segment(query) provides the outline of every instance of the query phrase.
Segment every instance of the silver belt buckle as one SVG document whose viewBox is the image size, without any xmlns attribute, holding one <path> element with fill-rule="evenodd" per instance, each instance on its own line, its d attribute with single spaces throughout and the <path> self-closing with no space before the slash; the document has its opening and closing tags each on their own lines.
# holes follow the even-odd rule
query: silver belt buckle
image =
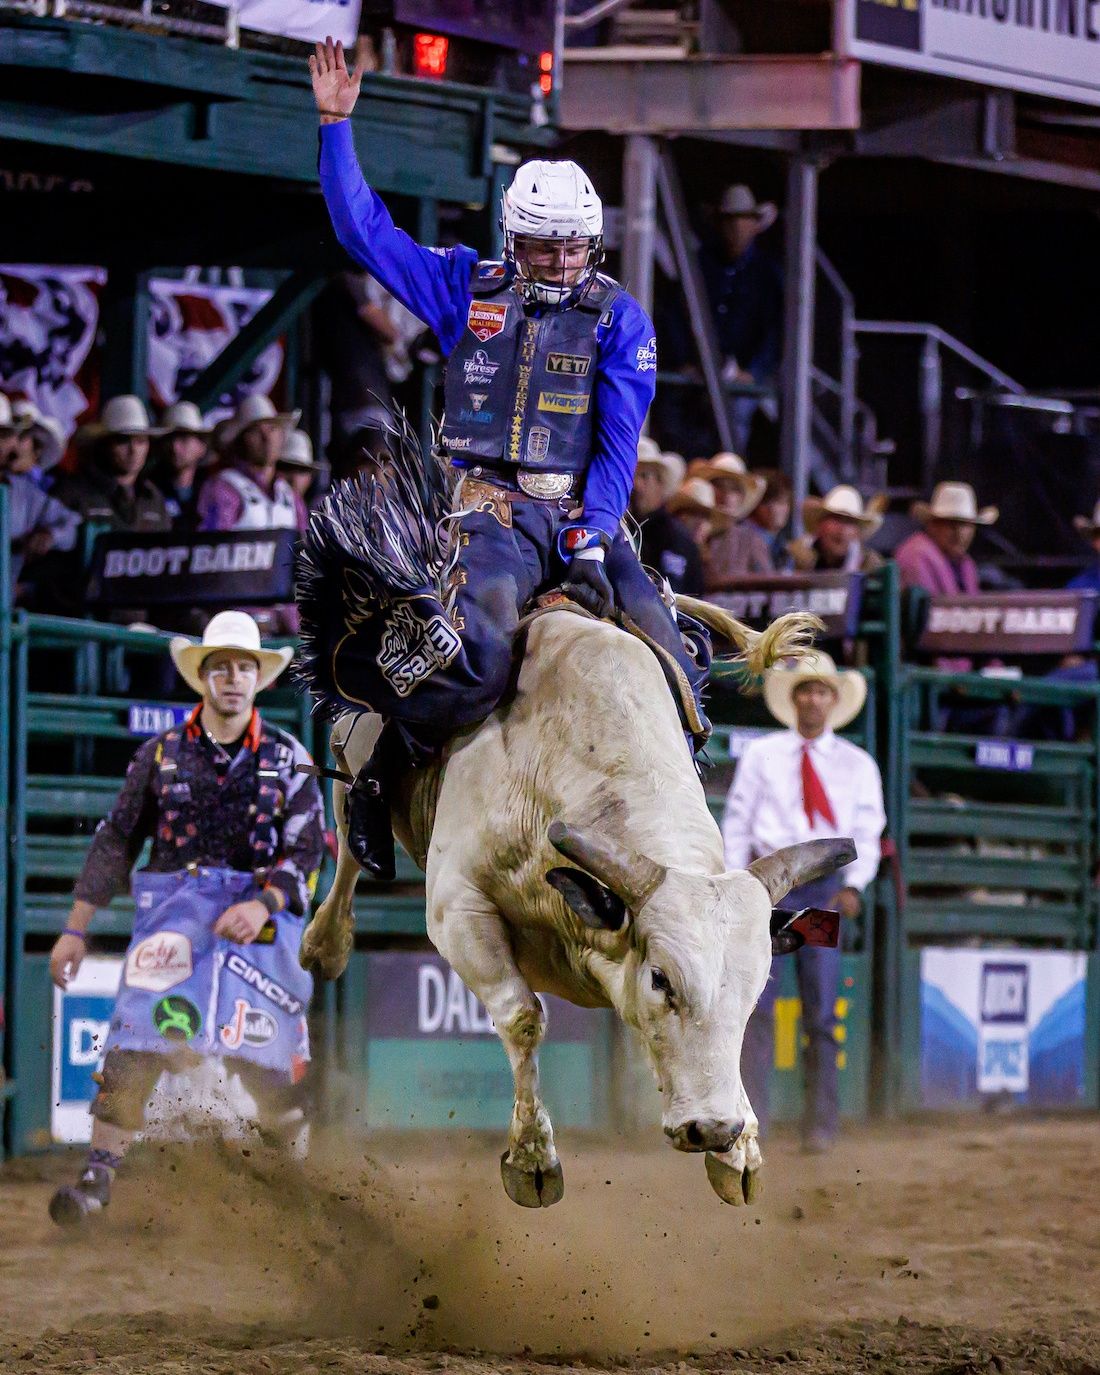
<svg viewBox="0 0 1100 1375">
<path fill-rule="evenodd" d="M 573 475 L 565 473 L 534 473 L 521 471 L 517 477 L 519 489 L 526 495 L 538 499 L 553 500 L 565 495 L 572 487 Z"/>
</svg>

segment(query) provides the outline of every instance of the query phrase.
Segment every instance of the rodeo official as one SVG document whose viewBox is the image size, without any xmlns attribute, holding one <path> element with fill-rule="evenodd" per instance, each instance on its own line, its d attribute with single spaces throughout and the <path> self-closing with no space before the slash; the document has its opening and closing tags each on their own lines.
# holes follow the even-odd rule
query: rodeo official
<svg viewBox="0 0 1100 1375">
<path fill-rule="evenodd" d="M 310 1054 L 306 1017 L 313 981 L 298 965 L 299 946 L 323 851 L 323 806 L 317 782 L 295 767 L 312 761 L 296 738 L 265 721 L 253 706 L 256 694 L 280 677 L 293 651 L 263 649 L 256 622 L 241 611 L 216 614 L 198 645 L 181 636 L 171 641 L 170 652 L 179 674 L 202 699 L 185 722 L 144 743 L 130 763 L 124 785 L 111 811 L 97 830 L 75 888 L 69 919 L 50 956 L 53 981 L 65 989 L 85 957 L 86 933 L 97 910 L 123 891 L 145 840 L 153 840 L 149 864 L 133 875 L 134 926 L 108 1036 L 86 1166 L 76 1185 L 55 1192 L 49 1214 L 60 1225 L 74 1225 L 108 1204 L 114 1175 L 144 1119 L 147 1104 L 162 1073 L 192 1067 L 202 1057 L 221 1056 L 257 1104 L 257 1125 L 289 1144 L 304 1125 L 300 1086 Z"/>
<path fill-rule="evenodd" d="M 362 73 L 349 73 L 341 43 L 318 44 L 309 64 L 320 121 L 319 178 L 335 231 L 346 250 L 437 335 L 447 357 L 441 446 L 464 476 L 456 499 L 461 521 L 449 644 L 423 656 L 425 683 L 363 686 L 378 670 L 365 648 L 355 665 L 355 634 L 344 637 L 335 669 L 335 695 L 351 710 L 368 706 L 400 723 L 405 743 L 438 747 L 458 729 L 488 717 L 507 688 L 519 615 L 533 596 L 558 585 L 587 611 L 603 618 L 617 608 L 640 628 L 693 692 L 704 676 L 686 649 L 674 617 L 620 529 L 631 491 L 641 429 L 654 394 L 657 362 L 654 327 L 643 309 L 617 282 L 597 271 L 603 258 L 603 208 L 585 172 L 572 161 L 532 161 L 520 166 L 502 201 L 503 260 L 482 262 L 471 248 L 426 249 L 401 232 L 359 169 L 349 117 L 357 100 Z M 385 759 L 395 737 L 388 729 L 349 792 L 348 844 L 361 867 L 378 878 L 392 878 L 394 862 Z M 687 723 L 697 740 L 707 732 L 699 705 Z"/>
</svg>

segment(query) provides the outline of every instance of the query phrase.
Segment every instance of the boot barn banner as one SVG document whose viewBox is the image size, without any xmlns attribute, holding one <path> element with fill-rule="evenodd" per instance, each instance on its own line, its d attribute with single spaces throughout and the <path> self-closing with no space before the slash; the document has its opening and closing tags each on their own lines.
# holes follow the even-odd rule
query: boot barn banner
<svg viewBox="0 0 1100 1375">
<path fill-rule="evenodd" d="M 240 24 L 244 28 L 309 42 L 323 41 L 329 35 L 349 45 L 355 42 L 358 32 L 361 5 L 360 0 L 236 0 Z M 213 0 L 214 3 L 223 4 L 225 0 Z"/>
<path fill-rule="evenodd" d="M 108 276 L 99 266 L 0 265 L 0 390 L 14 398 L 27 398 L 45 414 L 58 419 L 68 436 L 85 420 L 93 419 L 99 408 L 99 301 Z M 155 278 L 149 282 L 148 377 L 149 398 L 157 408 L 171 405 L 272 295 L 269 289 Z M 275 341 L 258 356 L 240 382 L 208 417 L 213 422 L 227 414 L 240 398 L 257 390 L 269 396 L 281 381 L 284 359 L 283 342 Z"/>
<path fill-rule="evenodd" d="M 846 55 L 862 59 L 1093 105 L 1100 105 L 1100 0 L 845 0 Z"/>
<path fill-rule="evenodd" d="M 927 1108 L 975 1108 L 991 1096 L 1008 1096 L 1031 1107 L 1086 1106 L 1086 997 L 1087 955 L 1083 952 L 995 949 L 925 948 L 920 957 L 921 1017 L 921 1097 Z"/>
</svg>

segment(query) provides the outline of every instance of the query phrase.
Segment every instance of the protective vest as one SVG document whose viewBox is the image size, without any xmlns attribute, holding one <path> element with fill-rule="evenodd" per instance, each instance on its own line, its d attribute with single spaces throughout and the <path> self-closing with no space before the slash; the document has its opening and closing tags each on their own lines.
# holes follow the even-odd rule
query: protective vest
<svg viewBox="0 0 1100 1375">
<path fill-rule="evenodd" d="M 270 869 L 280 846 L 278 823 L 285 806 L 286 790 L 283 777 L 292 762 L 291 753 L 286 745 L 261 727 L 260 737 L 256 749 L 255 780 L 240 801 L 249 808 L 252 818 L 250 841 L 254 872 Z M 155 787 L 159 808 L 158 827 L 183 835 L 204 803 L 196 796 L 180 765 L 180 749 L 191 724 L 187 722 L 168 731 L 162 736 L 156 759 L 158 768 Z"/>
<path fill-rule="evenodd" d="M 240 495 L 243 504 L 241 514 L 232 528 L 237 531 L 282 528 L 298 528 L 297 510 L 292 489 L 284 479 L 277 476 L 270 495 L 251 479 L 237 469 L 225 469 L 218 475 Z"/>
<path fill-rule="evenodd" d="M 557 472 L 584 473 L 592 457 L 593 396 L 597 359 L 597 328 L 623 290 L 613 280 L 599 276 L 576 306 L 527 315 L 508 264 L 482 261 L 472 271 L 466 330 L 448 359 L 445 374 L 445 415 L 441 442 L 458 462 L 468 458 Z"/>
</svg>

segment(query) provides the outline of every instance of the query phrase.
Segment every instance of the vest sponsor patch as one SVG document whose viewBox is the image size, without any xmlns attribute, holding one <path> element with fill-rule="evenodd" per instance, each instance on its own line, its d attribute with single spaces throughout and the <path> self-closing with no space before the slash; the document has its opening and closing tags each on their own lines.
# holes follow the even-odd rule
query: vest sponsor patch
<svg viewBox="0 0 1100 1375">
<path fill-rule="evenodd" d="M 545 461 L 548 455 L 551 432 L 547 427 L 535 426 L 530 429 L 527 436 L 526 449 L 526 461 L 530 463 L 537 463 Z"/>
<path fill-rule="evenodd" d="M 636 370 L 640 372 L 656 370 L 657 362 L 656 339 L 652 336 L 646 344 L 637 348 L 636 353 Z"/>
<path fill-rule="evenodd" d="M 461 650 L 461 640 L 449 622 L 442 615 L 435 615 L 425 620 L 408 604 L 399 604 L 394 609 L 383 632 L 377 662 L 379 668 L 398 696 L 405 697 L 422 681 L 452 661 Z"/>
<path fill-rule="evenodd" d="M 469 303 L 467 322 L 469 328 L 479 341 L 485 342 L 501 333 L 504 327 L 509 309 L 507 305 L 473 300 Z"/>
<path fill-rule="evenodd" d="M 139 942 L 131 948 L 126 959 L 123 982 L 126 986 L 153 992 L 164 992 L 190 978 L 193 972 L 192 945 L 190 939 L 181 933 L 164 930 Z"/>
<path fill-rule="evenodd" d="M 591 360 L 589 356 L 552 352 L 547 357 L 547 372 L 577 376 L 588 376 Z"/>
<path fill-rule="evenodd" d="M 580 395 L 571 393 L 542 391 L 539 395 L 538 406 L 539 410 L 571 415 L 582 415 L 588 413 L 590 402 L 590 396 L 586 394 Z"/>
<path fill-rule="evenodd" d="M 499 369 L 500 363 L 491 361 L 485 351 L 476 349 L 471 357 L 463 362 L 464 381 L 467 386 L 476 386 L 490 384 Z"/>
<path fill-rule="evenodd" d="M 478 264 L 477 273 L 478 281 L 495 280 L 502 280 L 506 274 L 505 264 L 490 262 L 483 262 Z"/>
</svg>

